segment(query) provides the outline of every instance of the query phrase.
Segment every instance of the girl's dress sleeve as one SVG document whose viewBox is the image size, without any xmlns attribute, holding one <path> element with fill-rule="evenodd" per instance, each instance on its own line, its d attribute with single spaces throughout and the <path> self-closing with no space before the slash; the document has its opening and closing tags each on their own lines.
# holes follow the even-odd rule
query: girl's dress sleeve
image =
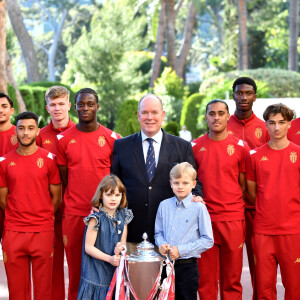
<svg viewBox="0 0 300 300">
<path fill-rule="evenodd" d="M 131 209 L 124 208 L 125 218 L 124 222 L 125 224 L 126 225 L 127 225 L 131 222 L 133 218 L 133 214 Z"/>
<path fill-rule="evenodd" d="M 88 215 L 90 216 L 85 217 L 83 221 L 84 221 L 85 225 L 88 226 L 88 224 L 91 218 L 97 219 L 96 220 L 96 225 L 94 226 L 94 230 L 98 231 L 100 226 L 100 218 L 97 214 L 93 213 L 93 214 Z"/>
</svg>

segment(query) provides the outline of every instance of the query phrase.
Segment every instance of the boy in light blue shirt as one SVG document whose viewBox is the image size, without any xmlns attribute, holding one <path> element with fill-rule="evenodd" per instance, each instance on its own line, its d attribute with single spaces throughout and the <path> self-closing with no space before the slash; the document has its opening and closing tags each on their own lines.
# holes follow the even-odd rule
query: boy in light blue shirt
<svg viewBox="0 0 300 300">
<path fill-rule="evenodd" d="M 157 212 L 155 224 L 155 241 L 161 254 L 165 256 L 168 252 L 172 260 L 175 260 L 175 299 L 197 300 L 198 278 L 197 258 L 201 258 L 201 253 L 212 247 L 214 243 L 210 217 L 205 205 L 199 202 L 192 202 L 193 197 L 191 193 L 196 184 L 196 172 L 192 165 L 186 162 L 183 162 L 173 167 L 170 172 L 170 183 L 175 196 L 161 202 Z"/>
</svg>

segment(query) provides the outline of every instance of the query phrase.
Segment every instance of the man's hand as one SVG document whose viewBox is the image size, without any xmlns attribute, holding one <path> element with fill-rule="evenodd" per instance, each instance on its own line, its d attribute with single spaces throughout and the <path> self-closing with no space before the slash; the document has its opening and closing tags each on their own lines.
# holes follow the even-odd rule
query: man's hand
<svg viewBox="0 0 300 300">
<path fill-rule="evenodd" d="M 169 252 L 170 256 L 172 260 L 176 260 L 180 255 L 178 249 L 178 247 L 176 246 L 172 246 Z"/>
<path fill-rule="evenodd" d="M 168 244 L 164 244 L 159 247 L 159 252 L 164 256 L 166 256 L 168 251 L 170 250 L 170 245 Z"/>
<path fill-rule="evenodd" d="M 200 202 L 204 204 L 205 204 L 205 202 L 202 197 L 194 195 L 193 196 L 192 202 Z"/>
</svg>

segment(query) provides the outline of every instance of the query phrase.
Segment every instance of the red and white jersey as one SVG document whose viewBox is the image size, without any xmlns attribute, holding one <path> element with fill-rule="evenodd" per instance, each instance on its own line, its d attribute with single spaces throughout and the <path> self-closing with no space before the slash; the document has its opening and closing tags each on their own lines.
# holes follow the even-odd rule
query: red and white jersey
<svg viewBox="0 0 300 300">
<path fill-rule="evenodd" d="M 227 221 L 244 220 L 244 210 L 245 206 L 241 188 L 239 182 L 239 174 L 245 172 L 245 159 L 248 154 L 249 148 L 245 142 L 231 135 L 221 141 L 215 141 L 209 138 L 207 134 L 192 142 L 196 165 L 198 178 L 202 182 L 203 186 L 204 199 L 212 221 Z"/>
<path fill-rule="evenodd" d="M 295 234 L 300 234 L 300 147 L 291 142 L 289 146 L 281 150 L 275 150 L 271 148 L 266 144 L 256 149 L 250 151 L 250 156 L 247 161 L 247 166 L 246 179 L 256 182 L 257 187 L 256 198 L 256 212 L 254 226 L 254 232 L 260 234 L 274 235 Z"/>
<path fill-rule="evenodd" d="M 228 121 L 227 128 L 228 133 L 232 134 L 239 139 L 241 139 L 247 142 L 248 146 L 252 149 L 259 147 L 269 141 L 270 137 L 264 121 L 260 119 L 253 113 L 250 118 L 243 120 L 239 120 L 235 115 L 231 115 Z"/>
<path fill-rule="evenodd" d="M 47 150 L 52 153 L 57 154 L 57 146 L 58 142 L 56 136 L 61 133 L 70 128 L 76 125 L 70 118 L 67 127 L 63 128 L 54 128 L 52 122 L 51 122 L 46 126 L 41 129 L 39 134 L 37 137 L 36 141 L 37 145 Z"/>
<path fill-rule="evenodd" d="M 17 148 L 18 144 L 18 141 L 16 136 L 15 129 L 16 128 L 13 124 L 12 127 L 8 130 L 4 131 L 0 131 L 0 156 L 1 156 Z"/>
<path fill-rule="evenodd" d="M 101 125 L 98 130 L 91 132 L 83 132 L 78 130 L 76 126 L 73 127 L 58 135 L 57 136 L 58 141 L 57 164 L 67 166 L 68 170 L 68 184 L 65 191 L 64 197 L 65 209 L 65 213 L 72 215 L 84 216 L 88 214 L 91 208 L 90 202 L 100 182 L 106 175 L 110 174 L 110 169 L 112 161 L 113 145 L 115 140 L 121 136 Z"/>
<path fill-rule="evenodd" d="M 39 147 L 33 155 L 25 156 L 18 154 L 16 150 L 10 152 L 0 158 L 0 186 L 4 187 L 8 187 L 8 193 L 4 225 L 5 230 L 24 232 L 32 232 L 53 231 L 54 225 L 54 208 L 48 185 L 55 184 L 60 184 L 61 182 L 58 168 L 55 161 L 55 156 L 46 150 Z"/>
<path fill-rule="evenodd" d="M 290 129 L 288 131 L 288 139 L 292 142 L 300 146 L 300 118 L 299 118 L 292 120 Z"/>
</svg>

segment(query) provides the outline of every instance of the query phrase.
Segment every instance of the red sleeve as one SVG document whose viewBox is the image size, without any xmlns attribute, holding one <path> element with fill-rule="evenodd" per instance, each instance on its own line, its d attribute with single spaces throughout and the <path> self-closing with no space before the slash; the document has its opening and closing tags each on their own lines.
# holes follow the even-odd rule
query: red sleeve
<svg viewBox="0 0 300 300">
<path fill-rule="evenodd" d="M 62 137 L 59 141 L 58 139 L 57 148 L 56 159 L 56 163 L 59 165 L 67 165 L 67 159 L 65 153 L 65 145 L 64 141 L 65 137 Z"/>
<path fill-rule="evenodd" d="M 4 166 L 2 162 L 0 165 L 0 186 L 3 187 L 7 187 L 7 180 L 6 175 L 4 170 Z"/>
<path fill-rule="evenodd" d="M 48 178 L 49 176 L 49 184 L 60 184 L 61 182 L 61 180 L 58 167 L 56 163 L 56 156 L 52 154 L 49 152 L 50 156 L 51 154 L 53 158 L 49 158 L 49 164 L 48 168 L 49 172 Z"/>
<path fill-rule="evenodd" d="M 254 156 L 249 154 L 246 160 L 246 179 L 256 182 L 256 178 L 255 161 Z"/>
</svg>

